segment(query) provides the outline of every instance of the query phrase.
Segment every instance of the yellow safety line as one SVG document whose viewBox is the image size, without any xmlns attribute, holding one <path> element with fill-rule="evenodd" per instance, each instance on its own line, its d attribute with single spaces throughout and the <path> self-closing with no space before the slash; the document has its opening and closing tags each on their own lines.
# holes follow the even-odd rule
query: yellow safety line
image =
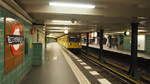
<svg viewBox="0 0 150 84">
<path fill-rule="evenodd" d="M 143 79 L 149 82 L 150 82 L 150 78 L 148 78 L 144 76 L 142 76 Z"/>
<path fill-rule="evenodd" d="M 121 69 L 125 71 L 128 71 L 128 69 L 120 66 L 116 64 L 105 62 L 113 66 Z"/>
<path fill-rule="evenodd" d="M 117 65 L 117 64 L 108 63 L 107 61 L 107 63 L 118 68 L 123 69 L 121 70 L 127 71 L 127 69 Z M 140 77 L 149 82 L 150 82 L 150 78 L 148 78 L 144 76 Z"/>
</svg>

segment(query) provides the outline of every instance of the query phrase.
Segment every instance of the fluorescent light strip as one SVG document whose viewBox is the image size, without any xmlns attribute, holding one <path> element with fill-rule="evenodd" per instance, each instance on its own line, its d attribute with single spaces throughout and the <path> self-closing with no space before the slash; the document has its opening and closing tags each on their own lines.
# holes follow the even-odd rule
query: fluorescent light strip
<svg viewBox="0 0 150 84">
<path fill-rule="evenodd" d="M 70 3 L 56 2 L 49 2 L 49 5 L 52 6 L 56 6 L 65 7 L 69 7 L 82 8 L 95 8 L 95 5 L 84 4 L 80 4 Z"/>
<path fill-rule="evenodd" d="M 60 23 L 63 22 L 67 23 L 71 23 L 71 21 L 67 20 L 69 21 L 65 20 L 52 20 L 52 22 Z"/>
</svg>

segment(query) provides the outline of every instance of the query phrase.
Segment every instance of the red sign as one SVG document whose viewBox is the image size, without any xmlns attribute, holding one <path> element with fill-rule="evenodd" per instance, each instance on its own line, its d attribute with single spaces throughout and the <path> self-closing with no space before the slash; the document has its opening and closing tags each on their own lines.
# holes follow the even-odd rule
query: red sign
<svg viewBox="0 0 150 84">
<path fill-rule="evenodd" d="M 10 35 L 23 36 L 23 30 L 21 26 L 20 28 L 20 24 L 14 24 L 11 29 L 10 34 Z M 16 44 L 12 44 L 10 45 L 11 49 L 13 55 L 20 55 L 20 54 L 22 51 L 23 43 L 18 43 Z"/>
</svg>

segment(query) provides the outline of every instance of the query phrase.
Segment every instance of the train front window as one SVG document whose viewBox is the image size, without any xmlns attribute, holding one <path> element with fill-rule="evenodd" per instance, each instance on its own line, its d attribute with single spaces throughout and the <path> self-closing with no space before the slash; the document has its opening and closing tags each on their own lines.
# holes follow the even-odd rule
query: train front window
<svg viewBox="0 0 150 84">
<path fill-rule="evenodd" d="M 80 42 L 80 38 L 72 37 L 70 37 L 69 40 L 69 42 Z"/>
</svg>

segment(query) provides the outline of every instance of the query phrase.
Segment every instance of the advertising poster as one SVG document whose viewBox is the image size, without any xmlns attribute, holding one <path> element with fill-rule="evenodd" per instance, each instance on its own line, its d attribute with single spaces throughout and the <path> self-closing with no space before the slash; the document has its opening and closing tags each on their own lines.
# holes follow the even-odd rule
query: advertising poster
<svg viewBox="0 0 150 84">
<path fill-rule="evenodd" d="M 5 18 L 5 48 L 4 63 L 4 70 L 5 72 L 9 72 L 20 64 L 21 64 L 23 60 L 24 50 L 24 37 L 23 26 L 16 20 L 12 18 L 7 18 L 9 17 Z"/>
<path fill-rule="evenodd" d="M 138 35 L 138 50 L 140 50 L 144 51 L 145 49 L 145 35 Z"/>
</svg>

